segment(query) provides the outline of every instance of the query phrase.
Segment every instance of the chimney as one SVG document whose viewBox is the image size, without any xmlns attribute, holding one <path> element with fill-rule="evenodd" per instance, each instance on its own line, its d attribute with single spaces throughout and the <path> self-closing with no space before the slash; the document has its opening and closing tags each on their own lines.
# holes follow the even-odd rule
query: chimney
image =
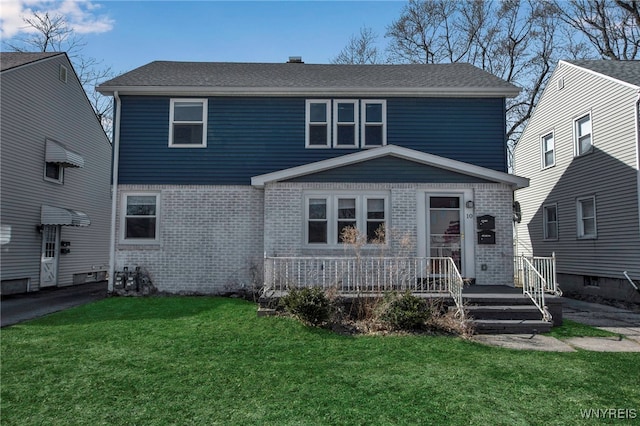
<svg viewBox="0 0 640 426">
<path fill-rule="evenodd" d="M 302 57 L 300 56 L 290 56 L 287 62 L 288 63 L 298 63 L 303 64 Z"/>
</svg>

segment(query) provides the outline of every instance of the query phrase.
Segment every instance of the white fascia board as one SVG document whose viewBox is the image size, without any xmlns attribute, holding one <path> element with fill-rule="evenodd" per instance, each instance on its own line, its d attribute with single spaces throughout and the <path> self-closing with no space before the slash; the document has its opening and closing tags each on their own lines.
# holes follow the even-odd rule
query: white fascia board
<svg viewBox="0 0 640 426">
<path fill-rule="evenodd" d="M 581 70 L 589 74 L 595 75 L 608 80 L 636 90 L 640 89 L 640 87 L 634 84 L 621 80 L 617 79 L 606 74 L 600 73 L 591 69 L 574 64 L 561 60 L 560 59 L 559 63 L 565 64 Z"/>
<path fill-rule="evenodd" d="M 358 87 L 314 88 L 288 87 L 218 87 L 196 86 L 99 86 L 95 89 L 103 95 L 112 95 L 116 91 L 121 95 L 155 95 L 178 96 L 360 96 L 365 96 L 377 97 L 381 96 L 396 97 L 504 97 L 509 98 L 516 97 L 520 92 L 520 88 L 479 88 L 475 87 L 463 88 L 417 88 L 413 87 L 403 88 Z"/>
<path fill-rule="evenodd" d="M 505 183 L 517 189 L 529 186 L 529 179 L 450 159 L 394 145 L 388 145 L 383 147 L 371 149 L 330 159 L 320 161 L 279 171 L 252 177 L 251 182 L 252 186 L 261 188 L 268 183 L 291 179 L 302 176 L 349 165 L 389 155 L 415 162 L 443 169 L 500 183 Z"/>
</svg>

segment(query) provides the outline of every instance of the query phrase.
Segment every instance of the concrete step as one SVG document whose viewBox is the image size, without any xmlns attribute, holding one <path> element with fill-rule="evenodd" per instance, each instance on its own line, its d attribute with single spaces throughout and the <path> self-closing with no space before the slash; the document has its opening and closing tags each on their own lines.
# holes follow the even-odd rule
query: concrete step
<svg viewBox="0 0 640 426">
<path fill-rule="evenodd" d="M 472 322 L 475 328 L 475 334 L 535 334 L 544 333 L 550 331 L 553 323 L 539 320 L 473 320 Z"/>
<path fill-rule="evenodd" d="M 486 306 L 496 306 L 519 305 L 532 305 L 532 302 L 530 298 L 523 295 L 513 294 L 499 294 L 480 293 L 474 294 L 463 295 L 463 303 L 468 306 L 477 306 L 481 305 Z"/>
<path fill-rule="evenodd" d="M 494 319 L 515 320 L 539 320 L 543 317 L 538 308 L 532 305 L 485 305 L 479 306 L 467 306 L 467 311 L 470 317 L 479 320 L 490 320 Z"/>
</svg>

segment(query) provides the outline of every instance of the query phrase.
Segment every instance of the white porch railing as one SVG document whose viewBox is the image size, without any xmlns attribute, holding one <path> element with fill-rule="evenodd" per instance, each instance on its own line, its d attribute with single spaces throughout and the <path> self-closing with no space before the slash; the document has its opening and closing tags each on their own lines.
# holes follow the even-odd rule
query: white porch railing
<svg viewBox="0 0 640 426">
<path fill-rule="evenodd" d="M 517 286 L 523 286 L 524 274 L 529 266 L 534 268 L 544 279 L 545 286 L 543 291 L 559 296 L 563 294 L 557 283 L 556 274 L 556 258 L 554 252 L 551 257 L 529 256 L 522 255 L 514 257 L 514 279 Z M 524 264 L 526 260 L 529 264 Z"/>
<path fill-rule="evenodd" d="M 265 291 L 286 291 L 290 288 L 321 287 L 325 289 L 334 288 L 342 294 L 379 294 L 390 291 L 408 291 L 425 294 L 434 293 L 449 293 L 453 298 L 460 315 L 462 315 L 462 296 L 463 280 L 452 258 L 446 257 L 431 258 L 425 257 L 264 257 Z"/>
<path fill-rule="evenodd" d="M 534 266 L 534 265 L 527 257 L 520 257 L 520 276 L 522 280 L 523 294 L 529 297 L 542 314 L 543 320 L 548 321 L 552 320 L 551 315 L 547 309 L 545 301 L 545 294 L 547 286 L 548 286 L 546 280 Z"/>
</svg>

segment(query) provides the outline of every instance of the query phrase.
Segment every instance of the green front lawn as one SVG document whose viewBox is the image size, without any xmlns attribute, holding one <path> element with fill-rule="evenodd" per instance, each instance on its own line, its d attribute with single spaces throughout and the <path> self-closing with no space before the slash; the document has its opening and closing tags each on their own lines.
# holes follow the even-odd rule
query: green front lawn
<svg viewBox="0 0 640 426">
<path fill-rule="evenodd" d="M 303 326 L 293 319 L 276 317 L 258 318 L 253 304 L 241 300 L 216 298 L 113 298 L 1 330 L 1 423 L 5 425 L 112 425 L 309 424 L 473 424 L 477 425 L 584 424 L 580 410 L 617 408 L 638 410 L 640 373 L 638 354 L 585 352 L 557 353 L 518 351 L 489 347 L 457 338 L 421 336 L 349 337 Z"/>
</svg>

